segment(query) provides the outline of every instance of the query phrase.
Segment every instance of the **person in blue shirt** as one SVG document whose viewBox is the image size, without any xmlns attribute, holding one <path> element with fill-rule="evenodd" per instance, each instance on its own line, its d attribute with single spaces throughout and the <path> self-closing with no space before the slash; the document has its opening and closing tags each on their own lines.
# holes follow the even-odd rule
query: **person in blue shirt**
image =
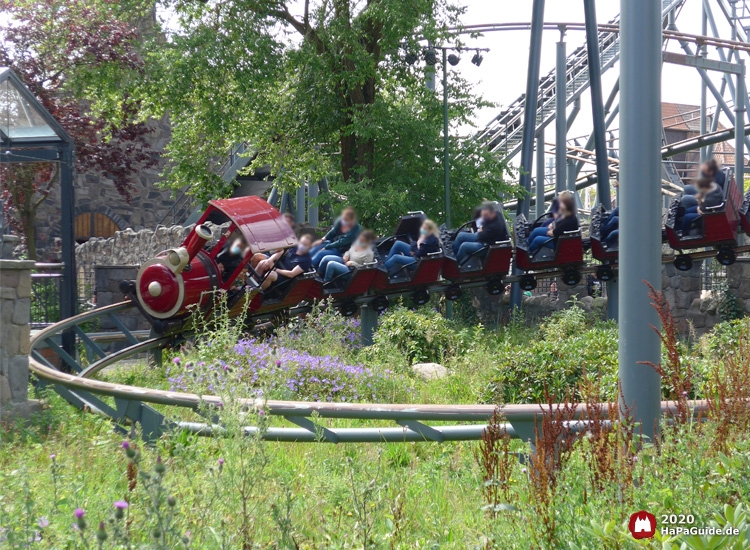
<svg viewBox="0 0 750 550">
<path fill-rule="evenodd" d="M 354 242 L 361 231 L 361 227 L 358 222 L 355 210 L 351 207 L 347 207 L 342 210 L 340 217 L 337 219 L 332 228 L 323 238 L 315 242 L 310 252 L 312 257 L 313 265 L 317 268 L 324 257 L 332 255 L 343 257 L 344 253 L 349 249 Z"/>
<path fill-rule="evenodd" d="M 425 220 L 420 229 L 420 236 L 418 240 L 411 243 L 396 240 L 393 244 L 385 261 L 385 266 L 390 274 L 399 271 L 401 267 L 416 264 L 418 259 L 432 253 L 441 251 L 441 243 L 437 224 L 431 220 Z"/>
<path fill-rule="evenodd" d="M 272 256 L 260 262 L 255 267 L 257 273 L 265 273 L 270 267 L 274 270 L 265 278 L 270 282 L 267 284 L 276 283 L 280 283 L 298 276 L 307 272 L 312 271 L 312 259 L 310 253 L 313 237 L 309 233 L 305 233 L 299 236 L 297 246 L 289 249 L 285 252 L 283 250 L 275 252 Z"/>
<path fill-rule="evenodd" d="M 532 255 L 539 251 L 543 246 L 554 249 L 558 238 L 567 232 L 579 229 L 579 223 L 576 212 L 576 206 L 572 194 L 562 195 L 561 193 L 560 199 L 559 216 L 555 222 L 548 227 L 545 235 L 538 235 L 531 239 L 527 240 L 529 254 Z"/>
</svg>

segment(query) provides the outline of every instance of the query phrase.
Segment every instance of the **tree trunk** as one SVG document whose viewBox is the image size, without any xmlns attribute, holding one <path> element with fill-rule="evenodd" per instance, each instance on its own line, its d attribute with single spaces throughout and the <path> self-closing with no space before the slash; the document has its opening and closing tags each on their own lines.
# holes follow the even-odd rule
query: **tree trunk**
<svg viewBox="0 0 750 550">
<path fill-rule="evenodd" d="M 27 255 L 29 260 L 37 261 L 37 252 L 35 240 L 35 208 L 34 213 L 23 217 L 22 222 L 23 233 L 26 239 Z"/>
</svg>

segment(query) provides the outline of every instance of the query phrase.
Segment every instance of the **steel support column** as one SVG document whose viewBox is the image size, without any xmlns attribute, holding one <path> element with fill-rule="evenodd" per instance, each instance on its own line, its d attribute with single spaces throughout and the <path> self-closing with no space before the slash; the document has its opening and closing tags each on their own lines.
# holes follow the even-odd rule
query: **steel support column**
<svg viewBox="0 0 750 550">
<path fill-rule="evenodd" d="M 319 208 L 317 203 L 319 187 L 317 182 L 308 184 L 308 222 L 311 227 L 316 228 L 319 224 Z"/>
<path fill-rule="evenodd" d="M 270 205 L 275 207 L 277 202 L 279 198 L 278 188 L 275 186 L 273 186 L 269 194 L 267 201 Z"/>
<path fill-rule="evenodd" d="M 295 219 L 298 224 L 301 224 L 305 222 L 306 206 L 306 186 L 303 184 L 298 187 L 296 191 L 296 206 Z"/>
<path fill-rule="evenodd" d="M 536 139 L 536 179 L 536 183 L 535 187 L 536 191 L 535 210 L 535 216 L 539 218 L 545 210 L 545 202 L 544 198 L 545 192 L 545 144 L 544 140 L 545 132 L 543 127 L 539 132 Z"/>
<path fill-rule="evenodd" d="M 61 148 L 60 176 L 61 192 L 61 229 L 63 272 L 63 278 L 60 293 L 61 318 L 65 319 L 75 316 L 77 312 L 77 306 L 78 290 L 76 277 L 75 254 L 75 236 L 74 227 L 75 205 L 74 166 L 74 153 L 71 145 L 67 144 Z M 63 349 L 70 355 L 75 354 L 75 333 L 71 330 L 64 332 L 62 336 Z"/>
<path fill-rule="evenodd" d="M 662 21 L 660 3 L 652 0 L 620 0 L 621 28 L 620 165 L 619 309 L 619 376 L 623 404 L 641 425 L 642 433 L 652 439 L 659 429 L 661 380 L 653 368 L 641 362 L 648 361 L 658 364 L 661 357 L 661 343 L 651 326 L 660 327 L 659 318 L 650 303 L 646 281 L 659 291 L 661 286 L 661 119 Z"/>
<path fill-rule="evenodd" d="M 533 153 L 536 130 L 536 114 L 538 103 L 538 94 L 541 47 L 543 31 L 545 0 L 533 0 L 528 67 L 524 112 L 524 118 L 523 139 L 521 153 L 520 180 L 520 186 L 525 195 L 518 203 L 517 213 L 528 217 L 529 213 L 531 190 L 531 171 L 533 163 Z"/>
<path fill-rule="evenodd" d="M 528 217 L 529 213 L 531 193 L 531 172 L 533 159 L 539 80 L 541 46 L 543 30 L 545 0 L 533 0 L 529 55 L 524 113 L 523 139 L 521 153 L 520 179 L 519 183 L 523 196 L 517 203 L 517 213 Z M 520 307 L 522 300 L 522 293 L 518 283 L 513 283 L 511 289 L 511 308 L 515 309 Z M 514 266 L 514 274 L 519 274 L 518 270 Z"/>
<path fill-rule="evenodd" d="M 450 170 L 449 147 L 449 123 L 448 100 L 448 87 L 447 48 L 442 48 L 442 63 L 443 75 L 442 79 L 443 97 L 443 159 L 444 181 L 445 224 L 447 228 L 451 228 L 451 208 L 450 185 Z"/>
<path fill-rule="evenodd" d="M 745 103 L 741 99 L 746 96 L 745 87 L 745 64 L 743 59 L 738 59 L 738 62 L 741 66 L 740 74 L 737 75 L 735 110 L 735 179 L 740 191 L 744 194 L 744 134 L 743 129 L 745 117 Z"/>
<path fill-rule="evenodd" d="M 595 0 L 584 0 L 584 5 L 590 86 L 591 93 L 593 130 L 597 173 L 598 178 L 597 187 L 597 199 L 607 210 L 611 209 L 609 170 L 603 97 L 601 78 L 601 63 L 599 49 L 599 41 L 596 15 Z"/>
<path fill-rule="evenodd" d="M 566 44 L 564 40 L 565 34 L 565 26 L 560 26 L 560 40 L 557 44 L 556 55 L 556 83 L 555 100 L 556 110 L 555 121 L 556 127 L 555 144 L 555 186 L 557 194 L 566 189 L 567 168 L 566 163 L 566 152 L 567 128 L 566 111 L 567 65 Z M 537 204 L 539 204 L 539 198 L 537 198 Z"/>
<path fill-rule="evenodd" d="M 701 88 L 700 111 L 699 115 L 700 132 L 701 136 L 706 134 L 707 98 L 707 87 L 704 81 L 701 79 Z M 708 19 L 705 2 L 701 6 L 701 33 L 704 37 L 707 35 Z M 705 147 L 700 147 L 700 162 L 702 163 L 706 161 L 707 157 L 707 151 Z M 700 56 L 707 57 L 707 46 L 703 45 L 700 49 Z"/>
<path fill-rule="evenodd" d="M 363 346 L 370 346 L 373 342 L 373 338 L 376 328 L 377 328 L 378 314 L 377 310 L 370 304 L 362 304 L 360 307 L 360 319 L 361 323 L 360 327 L 361 335 L 361 342 Z"/>
</svg>

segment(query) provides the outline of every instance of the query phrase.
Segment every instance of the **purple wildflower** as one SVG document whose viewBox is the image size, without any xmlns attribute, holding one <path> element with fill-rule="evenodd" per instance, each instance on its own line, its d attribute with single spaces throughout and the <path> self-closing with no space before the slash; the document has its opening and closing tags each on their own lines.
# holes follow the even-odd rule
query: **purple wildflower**
<svg viewBox="0 0 750 550">
<path fill-rule="evenodd" d="M 121 500 L 119 500 L 114 502 L 114 507 L 121 510 L 127 509 L 129 505 L 127 501 Z"/>
<path fill-rule="evenodd" d="M 121 444 L 121 447 L 126 450 L 130 448 L 130 444 L 127 440 L 123 440 Z"/>
<path fill-rule="evenodd" d="M 76 510 L 74 512 L 74 516 L 78 519 L 82 519 L 85 515 L 85 511 L 81 508 L 76 508 Z"/>
<path fill-rule="evenodd" d="M 38 519 L 37 524 L 41 529 L 43 529 L 49 526 L 51 524 L 46 516 L 43 516 Z"/>
</svg>

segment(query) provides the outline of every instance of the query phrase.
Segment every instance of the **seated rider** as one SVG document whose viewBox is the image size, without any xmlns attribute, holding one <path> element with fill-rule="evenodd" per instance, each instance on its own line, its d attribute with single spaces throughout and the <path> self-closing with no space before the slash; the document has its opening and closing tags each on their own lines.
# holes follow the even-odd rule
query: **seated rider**
<svg viewBox="0 0 750 550">
<path fill-rule="evenodd" d="M 566 232 L 573 231 L 579 229 L 579 222 L 576 213 L 575 201 L 571 193 L 565 195 L 561 193 L 560 198 L 560 204 L 559 217 L 553 224 L 549 226 L 545 235 L 538 235 L 527 241 L 529 254 L 533 255 L 537 252 L 544 246 L 554 249 L 558 238 Z"/>
<path fill-rule="evenodd" d="M 312 270 L 312 259 L 310 251 L 313 240 L 312 234 L 304 233 L 298 239 L 298 245 L 285 251 L 277 251 L 269 258 L 265 259 L 258 264 L 256 271 L 261 270 L 265 271 L 270 267 L 274 268 L 267 278 L 274 283 L 281 283 L 285 281 L 296 277 L 304 273 Z"/>
<path fill-rule="evenodd" d="M 327 256 L 334 255 L 341 257 L 350 247 L 357 237 L 361 230 L 360 226 L 357 222 L 356 211 L 351 207 L 347 207 L 342 210 L 341 214 L 330 231 L 321 239 L 315 242 L 311 251 L 313 266 L 318 267 L 322 259 Z"/>
<path fill-rule="evenodd" d="M 725 175 L 723 171 L 722 172 L 716 158 L 710 158 L 701 165 L 700 176 L 701 179 L 710 179 L 717 183 L 723 189 L 725 182 Z"/>
<path fill-rule="evenodd" d="M 437 224 L 431 220 L 425 220 L 421 226 L 419 239 L 411 243 L 396 240 L 393 244 L 385 261 L 385 265 L 389 273 L 397 272 L 401 267 L 416 264 L 419 258 L 441 250 L 441 243 Z"/>
<path fill-rule="evenodd" d="M 369 230 L 364 230 L 358 237 L 349 250 L 344 253 L 343 257 L 334 254 L 326 256 L 320 260 L 319 272 L 323 277 L 325 282 L 330 282 L 333 278 L 365 265 L 374 261 L 374 253 L 372 245 L 375 240 L 375 234 Z"/>
<path fill-rule="evenodd" d="M 247 249 L 247 245 L 242 237 L 237 237 L 225 245 L 221 252 L 216 256 L 216 260 L 219 271 L 222 277 L 222 282 L 226 283 L 231 275 L 236 271 L 243 259 L 245 253 Z"/>
<path fill-rule="evenodd" d="M 473 253 L 496 242 L 507 240 L 509 236 L 505 225 L 498 210 L 496 203 L 490 202 L 485 202 L 481 208 L 481 226 L 476 233 L 466 232 L 460 232 L 453 241 L 452 247 L 457 261 L 460 265 Z"/>
<path fill-rule="evenodd" d="M 683 234 L 688 233 L 692 224 L 704 214 L 706 209 L 718 206 L 723 203 L 724 197 L 723 189 L 713 179 L 707 178 L 701 178 L 697 183 L 697 189 L 698 193 L 696 197 L 698 203 L 694 206 L 689 206 L 685 208 L 685 212 L 682 219 L 681 229 Z"/>
<path fill-rule="evenodd" d="M 548 228 L 560 217 L 559 208 L 561 196 L 562 197 L 570 195 L 572 198 L 572 193 L 569 191 L 562 191 L 558 196 L 553 199 L 552 205 L 550 211 L 552 215 L 542 221 L 540 226 L 533 229 L 527 237 L 527 242 L 531 242 L 538 236 L 546 236 L 548 233 Z"/>
</svg>

